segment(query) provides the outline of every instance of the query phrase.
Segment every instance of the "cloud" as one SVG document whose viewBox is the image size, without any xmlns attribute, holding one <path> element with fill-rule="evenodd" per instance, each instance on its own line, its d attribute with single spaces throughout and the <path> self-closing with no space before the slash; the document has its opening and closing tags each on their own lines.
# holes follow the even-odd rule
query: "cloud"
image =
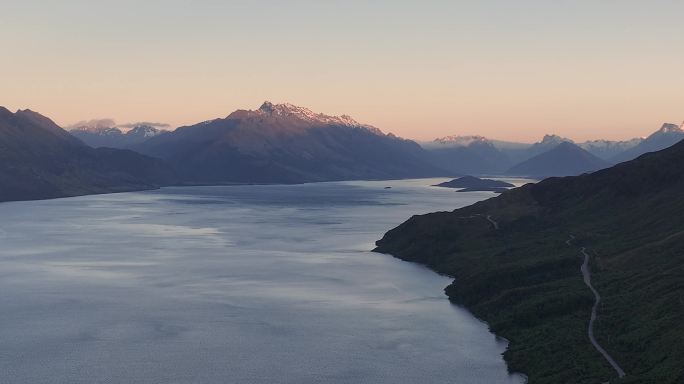
<svg viewBox="0 0 684 384">
<path fill-rule="evenodd" d="M 115 127 L 116 125 L 115 120 L 107 118 L 102 119 L 95 119 L 80 121 L 67 127 L 67 129 L 81 128 L 82 129 L 97 130 Z"/>
<path fill-rule="evenodd" d="M 129 128 L 127 129 L 133 128 L 137 126 L 144 125 L 146 125 L 158 128 L 169 128 L 170 124 L 163 123 L 157 122 L 135 122 L 137 123 L 133 123 L 121 124 L 117 126 L 123 128 Z"/>
</svg>

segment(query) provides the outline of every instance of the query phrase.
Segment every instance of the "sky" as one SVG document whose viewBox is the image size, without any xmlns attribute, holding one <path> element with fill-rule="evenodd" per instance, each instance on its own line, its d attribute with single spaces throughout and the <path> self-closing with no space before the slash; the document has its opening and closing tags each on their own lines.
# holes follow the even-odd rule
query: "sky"
<svg viewBox="0 0 684 384">
<path fill-rule="evenodd" d="M 110 118 L 122 123 L 153 121 L 179 126 L 225 116 L 237 109 L 257 109 L 263 101 L 288 102 L 331 115 L 348 114 L 358 120 L 407 138 L 425 141 L 448 135 L 476 134 L 504 140 L 537 141 L 544 133 L 555 133 L 577 140 L 602 138 L 621 139 L 647 135 L 665 122 L 680 123 L 684 118 L 684 1 L 581 0 L 363 1 L 294 0 L 290 1 L 132 0 L 0 0 L 0 34 L 2 41 L 0 60 L 0 104 L 10 109 L 31 108 L 66 126 L 82 120 Z"/>
</svg>

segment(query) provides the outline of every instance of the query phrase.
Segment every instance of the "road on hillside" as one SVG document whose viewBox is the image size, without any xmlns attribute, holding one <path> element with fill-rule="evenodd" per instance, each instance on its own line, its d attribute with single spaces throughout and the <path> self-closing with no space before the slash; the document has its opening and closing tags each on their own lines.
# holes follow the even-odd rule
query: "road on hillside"
<svg viewBox="0 0 684 384">
<path fill-rule="evenodd" d="M 595 349 L 599 351 L 615 370 L 620 378 L 625 377 L 625 372 L 609 354 L 597 341 L 594 336 L 594 323 L 597 317 L 597 308 L 600 302 L 601 298 L 599 293 L 593 286 L 591 282 L 591 274 L 589 264 L 589 256 L 584 246 L 580 250 L 584 257 L 584 261 L 581 267 L 581 271 L 584 282 L 590 289 L 593 293 L 595 298 L 595 302 L 592 308 L 588 329 L 588 336 Z M 568 245 L 572 240 L 568 240 Z"/>
<path fill-rule="evenodd" d="M 492 219 L 492 215 L 487 215 L 486 218 L 493 226 L 495 230 L 498 230 L 499 228 L 498 223 L 494 220 Z"/>
</svg>

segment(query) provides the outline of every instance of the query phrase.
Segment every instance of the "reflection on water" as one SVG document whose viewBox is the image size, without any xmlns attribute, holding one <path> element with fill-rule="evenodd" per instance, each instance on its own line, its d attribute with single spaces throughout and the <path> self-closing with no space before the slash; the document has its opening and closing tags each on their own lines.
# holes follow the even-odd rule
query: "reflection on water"
<svg viewBox="0 0 684 384">
<path fill-rule="evenodd" d="M 494 195 L 490 193 L 460 193 L 428 186 L 442 180 L 409 180 L 401 181 L 321 183 L 290 186 L 251 186 L 167 188 L 159 191 L 93 196 L 47 201 L 0 204 L 0 383 L 236 383 L 521 383 L 521 377 L 508 375 L 500 355 L 506 346 L 487 331 L 486 326 L 461 309 L 450 305 L 442 291 L 450 280 L 421 267 L 368 251 L 384 232 L 414 214 L 453 209 Z"/>
</svg>

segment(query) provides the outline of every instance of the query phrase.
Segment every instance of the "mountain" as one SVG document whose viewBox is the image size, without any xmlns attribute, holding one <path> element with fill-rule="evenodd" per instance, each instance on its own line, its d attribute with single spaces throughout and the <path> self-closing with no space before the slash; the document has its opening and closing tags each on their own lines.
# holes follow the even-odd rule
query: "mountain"
<svg viewBox="0 0 684 384">
<path fill-rule="evenodd" d="M 152 137 L 157 136 L 161 134 L 168 133 L 168 131 L 160 129 L 150 125 L 144 124 L 136 125 L 125 133 L 126 136 L 133 138 L 141 142 Z"/>
<path fill-rule="evenodd" d="M 645 153 L 657 151 L 671 146 L 684 139 L 684 131 L 681 126 L 678 126 L 674 124 L 664 123 L 660 129 L 652 134 L 635 146 L 623 152 L 618 154 L 611 158 L 612 163 L 617 163 L 633 159 Z"/>
<path fill-rule="evenodd" d="M 634 139 L 622 141 L 598 140 L 592 140 L 583 142 L 578 144 L 581 148 L 602 159 L 608 161 L 619 154 L 639 145 L 644 140 L 641 138 L 634 138 Z"/>
<path fill-rule="evenodd" d="M 494 146 L 509 159 L 506 169 L 507 169 L 516 164 L 520 163 L 544 152 L 546 152 L 554 148 L 564 142 L 573 142 L 572 140 L 553 134 L 546 134 L 541 141 L 531 144 L 500 141 L 491 141 Z"/>
<path fill-rule="evenodd" d="M 489 143 L 490 141 L 486 138 L 482 136 L 476 135 L 462 136 L 456 135 L 452 135 L 436 139 L 431 142 L 423 143 L 423 146 L 427 148 L 431 148 L 435 147 L 439 148 L 450 147 L 466 147 L 472 144 L 477 143 Z"/>
<path fill-rule="evenodd" d="M 313 112 L 308 109 L 288 104 L 273 104 L 266 101 L 258 110 L 237 110 L 227 117 L 179 128 L 173 132 L 152 138 L 134 148 L 146 154 L 167 160 L 185 181 L 193 183 L 290 183 L 358 179 L 383 179 L 421 177 L 443 175 L 448 173 L 428 162 L 426 152 L 415 142 L 399 138 L 391 134 L 385 134 L 375 127 L 359 123 L 348 116 L 331 116 Z"/>
<path fill-rule="evenodd" d="M 563 143 L 575 143 L 570 139 L 566 138 L 553 134 L 545 134 L 541 141 L 533 144 L 527 149 L 526 154 L 530 158 L 537 155 L 548 151 L 555 148 L 559 145 Z"/>
<path fill-rule="evenodd" d="M 128 150 L 118 150 L 105 148 L 96 150 L 87 146 L 44 116 L 29 110 L 19 110 L 15 114 L 0 106 L 0 201 L 41 199 L 99 193 L 129 191 L 155 188 L 174 182 L 175 177 L 172 171 L 160 161 Z"/>
<path fill-rule="evenodd" d="M 479 136 L 465 136 L 465 138 L 470 137 L 479 137 L 481 142 L 491 143 L 496 149 L 509 158 L 509 167 L 514 164 L 524 161 L 534 156 L 547 151 L 555 147 L 562 142 L 573 142 L 572 140 L 553 134 L 545 134 L 541 141 L 530 144 L 530 143 L 515 142 L 490 139 Z M 449 136 L 443 139 L 437 139 L 444 141 L 445 139 L 456 138 L 460 138 L 463 136 Z M 446 143 L 450 142 L 448 139 Z"/>
<path fill-rule="evenodd" d="M 130 129 L 125 132 L 116 127 L 84 125 L 79 125 L 72 127 L 69 131 L 72 135 L 78 138 L 88 145 L 94 148 L 104 147 L 115 148 L 130 148 L 143 142 L 152 137 L 154 137 L 168 132 L 160 129 L 148 124 L 139 124 Z"/>
<path fill-rule="evenodd" d="M 531 144 L 492 140 L 481 136 L 448 136 L 436 139 L 433 141 L 420 144 L 430 153 L 433 163 L 439 167 L 457 174 L 502 174 L 513 166 L 524 162 L 553 149 L 564 143 L 575 143 L 571 140 L 554 134 L 547 134 L 538 142 Z M 628 141 L 618 142 L 603 140 L 588 141 L 577 145 L 605 161 L 605 159 L 638 144 L 638 139 Z M 605 163 L 600 167 L 606 167 Z"/>
<path fill-rule="evenodd" d="M 500 140 L 490 139 L 480 135 L 451 135 L 435 139 L 430 142 L 424 142 L 420 144 L 425 148 L 442 148 L 450 146 L 457 147 L 462 147 L 470 145 L 474 143 L 491 143 L 498 149 L 527 149 L 533 144 Z"/>
<path fill-rule="evenodd" d="M 670 147 L 606 169 L 574 177 L 552 178 L 505 192 L 499 196 L 452 212 L 441 212 L 413 217 L 388 233 L 377 244 L 377 251 L 426 265 L 443 274 L 455 277 L 446 292 L 451 300 L 468 308 L 489 324 L 492 331 L 511 341 L 504 355 L 511 371 L 526 373 L 530 383 L 548 384 L 565 383 L 587 384 L 604 382 L 676 384 L 684 382 L 684 265 L 684 236 L 681 219 L 684 215 L 684 141 Z M 590 342 L 586 332 L 596 297 L 583 281 L 580 267 L 586 258 L 590 267 L 592 283 L 601 297 L 593 330 L 597 341 L 627 373 L 619 381 L 616 372 Z"/>
<path fill-rule="evenodd" d="M 482 136 L 463 136 L 453 135 L 440 138 L 420 144 L 431 154 L 433 162 L 438 166 L 457 174 L 500 174 L 513 166 L 531 159 L 556 147 L 562 143 L 573 143 L 596 157 L 613 164 L 635 158 L 644 153 L 651 152 L 666 148 L 684 138 L 684 131 L 681 126 L 677 126 L 673 124 L 664 124 L 662 128 L 645 139 L 637 138 L 621 141 L 599 140 L 591 140 L 575 144 L 572 140 L 553 134 L 546 134 L 541 141 L 531 144 L 494 140 L 489 139 Z"/>
<path fill-rule="evenodd" d="M 433 142 L 421 144 L 429 154 L 431 161 L 438 167 L 450 171 L 450 173 L 459 175 L 468 174 L 495 174 L 500 173 L 507 169 L 510 165 L 510 161 L 508 157 L 494 146 L 491 141 L 481 136 L 447 136 L 447 137 L 435 139 Z"/>
<path fill-rule="evenodd" d="M 522 176 L 528 176 L 540 178 L 552 176 L 564 176 L 577 175 L 588 172 L 592 172 L 604 168 L 609 167 L 611 164 L 591 154 L 577 145 L 567 141 L 562 141 L 560 144 L 549 150 L 533 157 L 509 169 L 506 174 Z"/>
</svg>

